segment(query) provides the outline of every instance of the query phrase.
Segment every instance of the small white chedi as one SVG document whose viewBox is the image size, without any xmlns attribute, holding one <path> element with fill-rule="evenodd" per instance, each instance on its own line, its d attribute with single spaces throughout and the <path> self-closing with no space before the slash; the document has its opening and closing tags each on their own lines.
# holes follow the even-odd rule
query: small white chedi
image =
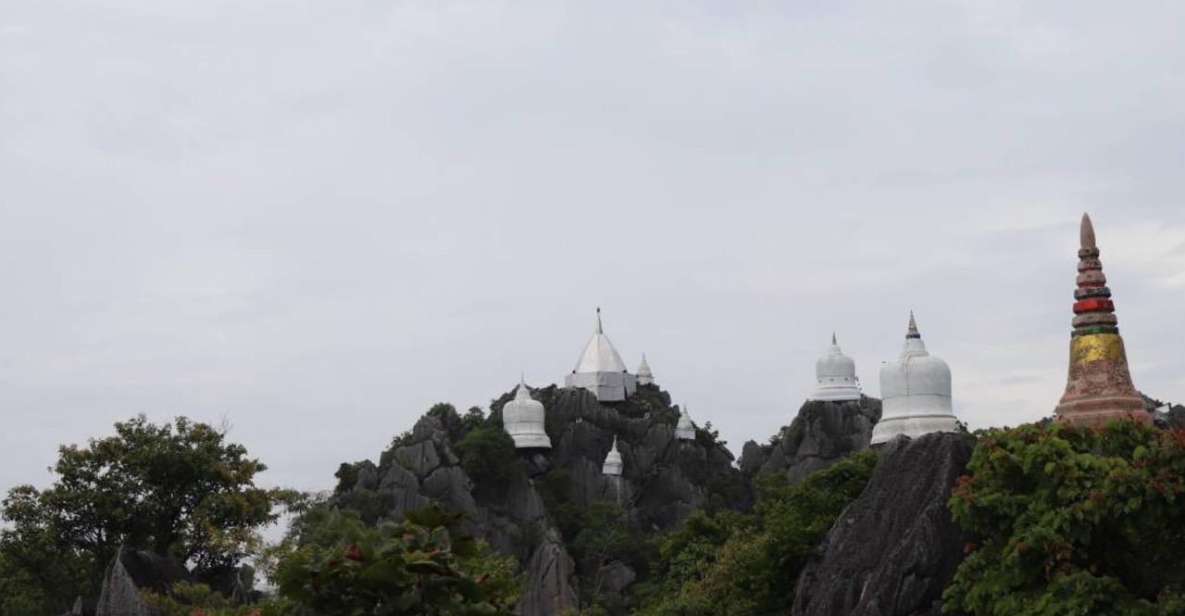
<svg viewBox="0 0 1185 616">
<path fill-rule="evenodd" d="M 617 447 L 617 438 L 614 436 L 613 444 L 604 461 L 602 471 L 604 475 L 615 476 L 622 476 L 623 462 L 622 457 Z"/>
<path fill-rule="evenodd" d="M 928 354 L 911 311 L 909 325 L 904 348 L 898 360 L 884 364 L 880 372 L 880 383 L 883 403 L 881 420 L 875 425 L 871 439 L 872 444 L 884 443 L 900 435 L 914 438 L 933 432 L 958 432 L 958 424 L 952 410 L 951 371 L 943 360 Z"/>
<path fill-rule="evenodd" d="M 619 354 L 604 333 L 599 309 L 598 307 L 594 333 L 585 348 L 574 370 L 565 379 L 565 386 L 583 388 L 593 393 L 599 401 L 605 402 L 622 401 L 635 393 L 637 384 L 636 376 L 629 373 Z"/>
<path fill-rule="evenodd" d="M 830 347 L 827 353 L 818 359 L 816 363 L 816 374 L 817 382 L 816 389 L 809 399 L 819 401 L 848 401 L 861 399 L 861 393 L 859 381 L 856 375 L 854 360 L 843 353 L 837 342 L 834 332 Z"/>
<path fill-rule="evenodd" d="M 528 388 L 523 380 L 519 384 L 514 398 L 503 406 L 502 414 L 504 429 L 511 436 L 515 443 L 515 447 L 519 449 L 542 448 L 551 449 L 551 442 L 545 430 L 545 410 L 543 404 L 531 398 Z"/>
<path fill-rule="evenodd" d="M 681 411 L 675 431 L 676 438 L 682 440 L 695 440 L 695 430 L 692 422 L 690 418 L 688 409 L 685 406 Z"/>
<path fill-rule="evenodd" d="M 645 354 L 643 354 L 641 362 L 637 370 L 636 377 L 637 384 L 642 385 L 648 385 L 656 383 L 651 369 L 647 361 Z"/>
</svg>

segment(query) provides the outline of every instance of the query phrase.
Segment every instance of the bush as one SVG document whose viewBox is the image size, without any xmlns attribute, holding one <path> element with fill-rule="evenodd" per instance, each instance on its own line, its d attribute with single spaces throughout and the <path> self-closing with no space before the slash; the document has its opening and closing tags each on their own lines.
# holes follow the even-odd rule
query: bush
<svg viewBox="0 0 1185 616">
<path fill-rule="evenodd" d="M 503 490 L 507 485 L 510 478 L 521 463 L 518 457 L 513 439 L 502 429 L 483 425 L 468 432 L 457 445 L 455 449 L 463 469 L 479 489 L 497 492 Z"/>
<path fill-rule="evenodd" d="M 431 508 L 407 514 L 406 522 L 369 527 L 351 513 L 320 507 L 310 512 L 298 523 L 277 556 L 275 576 L 280 595 L 300 607 L 327 614 L 369 614 L 380 615 L 415 614 L 450 616 L 510 615 L 519 593 L 514 560 L 492 554 L 487 546 L 458 531 L 460 516 Z"/>
<path fill-rule="evenodd" d="M 876 465 L 876 453 L 863 452 L 813 474 L 800 484 L 788 485 L 783 475 L 764 475 L 758 478 L 759 498 L 754 515 L 750 516 L 729 512 L 692 514 L 683 528 L 668 535 L 659 543 L 661 559 L 657 578 L 639 589 L 644 614 L 652 616 L 738 615 L 786 613 L 793 601 L 793 586 L 808 557 L 846 506 L 862 492 Z"/>
<path fill-rule="evenodd" d="M 975 538 L 944 597 L 946 608 L 978 615 L 1184 614 L 1182 599 L 1185 559 L 1185 431 L 1163 431 L 1129 422 L 1116 422 L 1103 429 L 1081 429 L 1061 424 L 983 432 L 969 465 L 969 476 L 962 477 L 949 503 L 956 521 Z"/>
</svg>

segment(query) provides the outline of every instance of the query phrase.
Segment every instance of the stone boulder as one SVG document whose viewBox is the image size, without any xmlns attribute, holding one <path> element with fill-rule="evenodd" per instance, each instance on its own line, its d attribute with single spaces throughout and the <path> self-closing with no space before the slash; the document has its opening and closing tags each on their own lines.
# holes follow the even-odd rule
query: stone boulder
<svg viewBox="0 0 1185 616">
<path fill-rule="evenodd" d="M 858 401 L 833 402 L 829 401 L 807 401 L 800 409 L 793 422 L 767 445 L 761 446 L 751 441 L 744 446 L 739 467 L 750 477 L 758 473 L 784 473 L 791 483 L 798 483 L 814 472 L 824 469 L 850 455 L 868 449 L 873 427 L 881 416 L 881 401 L 875 398 L 863 397 Z"/>
<path fill-rule="evenodd" d="M 937 433 L 911 440 L 900 436 L 884 446 L 878 466 L 861 496 L 840 516 L 798 579 L 792 616 L 928 616 L 941 614 L 941 595 L 962 560 L 965 536 L 952 520 L 947 504 L 957 479 L 964 472 L 975 443 L 970 435 Z"/>
</svg>

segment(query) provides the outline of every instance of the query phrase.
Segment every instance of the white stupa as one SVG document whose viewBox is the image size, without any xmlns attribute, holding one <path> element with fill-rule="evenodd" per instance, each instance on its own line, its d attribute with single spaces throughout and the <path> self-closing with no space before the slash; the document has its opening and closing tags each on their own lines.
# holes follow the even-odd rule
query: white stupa
<svg viewBox="0 0 1185 616">
<path fill-rule="evenodd" d="M 516 448 L 520 449 L 539 448 L 551 449 L 551 442 L 545 430 L 545 413 L 544 406 L 539 402 L 531 398 L 529 390 L 524 381 L 520 381 L 515 398 L 504 405 L 502 412 L 504 429 L 514 440 Z"/>
<path fill-rule="evenodd" d="M 881 420 L 875 425 L 871 439 L 872 444 L 884 443 L 899 435 L 915 438 L 933 432 L 957 432 L 958 424 L 952 410 L 951 373 L 947 363 L 927 352 L 911 312 L 909 326 L 903 351 L 897 361 L 884 364 L 880 372 L 880 382 L 883 404 Z"/>
<path fill-rule="evenodd" d="M 695 429 L 689 415 L 688 408 L 682 407 L 675 431 L 676 438 L 682 440 L 695 440 Z"/>
<path fill-rule="evenodd" d="M 602 402 L 622 401 L 636 392 L 637 378 L 629 373 L 617 351 L 604 333 L 599 309 L 598 307 L 594 334 L 587 344 L 574 370 L 565 379 L 565 386 L 584 388 L 591 392 Z"/>
<path fill-rule="evenodd" d="M 622 476 L 623 462 L 622 457 L 617 448 L 617 439 L 615 436 L 611 449 L 608 453 L 603 464 L 603 474 L 613 476 Z"/>
<path fill-rule="evenodd" d="M 645 355 L 643 354 L 641 362 L 637 370 L 636 377 L 637 384 L 642 385 L 649 385 L 655 383 L 654 377 Z"/>
<path fill-rule="evenodd" d="M 821 401 L 840 401 L 859 400 L 861 396 L 859 381 L 856 375 L 854 361 L 843 353 L 839 346 L 833 333 L 831 345 L 827 353 L 818 359 L 816 363 L 816 374 L 817 382 L 816 389 L 809 399 Z"/>
</svg>

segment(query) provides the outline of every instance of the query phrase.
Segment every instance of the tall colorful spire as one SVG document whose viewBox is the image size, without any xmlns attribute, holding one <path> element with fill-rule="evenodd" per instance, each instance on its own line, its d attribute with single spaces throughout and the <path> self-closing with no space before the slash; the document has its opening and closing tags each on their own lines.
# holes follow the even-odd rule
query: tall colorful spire
<svg viewBox="0 0 1185 616">
<path fill-rule="evenodd" d="M 1150 424 L 1152 418 L 1145 410 L 1143 401 L 1133 385 L 1113 303 L 1102 268 L 1093 225 L 1088 215 L 1084 214 L 1081 222 L 1077 288 L 1075 292 L 1073 327 L 1071 338 L 1068 380 L 1065 392 L 1055 411 L 1058 420 L 1086 426 L 1099 426 L 1116 419 L 1130 419 Z"/>
</svg>

